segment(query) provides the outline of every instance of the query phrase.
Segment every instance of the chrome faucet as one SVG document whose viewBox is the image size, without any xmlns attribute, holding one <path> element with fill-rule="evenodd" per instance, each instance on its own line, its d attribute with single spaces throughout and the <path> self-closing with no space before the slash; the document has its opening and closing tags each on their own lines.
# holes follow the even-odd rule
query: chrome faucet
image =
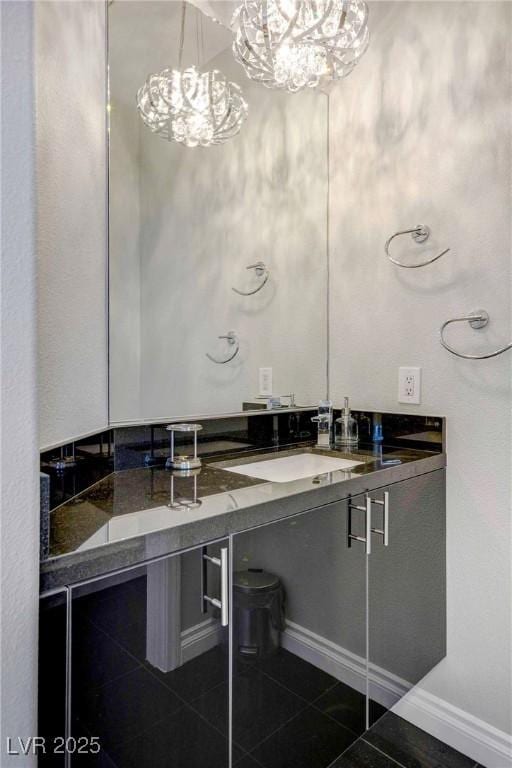
<svg viewBox="0 0 512 768">
<path fill-rule="evenodd" d="M 291 394 L 273 395 L 266 398 L 267 402 L 266 406 L 268 410 L 271 410 L 279 408 L 293 408 L 296 406 L 295 401 L 295 393 L 289 393 Z M 282 398 L 289 398 L 289 405 L 285 405 L 282 401 Z"/>
<path fill-rule="evenodd" d="M 318 415 L 311 418 L 311 421 L 317 423 L 318 427 L 317 443 L 317 447 L 326 448 L 330 448 L 331 444 L 331 432 L 333 420 L 332 403 L 328 400 L 319 402 Z"/>
</svg>

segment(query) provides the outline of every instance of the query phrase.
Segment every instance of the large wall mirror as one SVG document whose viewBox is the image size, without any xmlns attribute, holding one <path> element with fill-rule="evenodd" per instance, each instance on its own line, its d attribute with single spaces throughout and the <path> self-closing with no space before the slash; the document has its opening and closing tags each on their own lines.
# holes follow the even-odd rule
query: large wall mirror
<svg viewBox="0 0 512 768">
<path fill-rule="evenodd" d="M 327 278 L 328 126 L 327 97 L 316 88 L 293 94 L 269 89 L 250 80 L 232 55 L 230 29 L 187 3 L 182 65 L 200 64 L 203 70 L 217 69 L 242 88 L 249 112 L 239 134 L 218 146 L 188 148 L 150 131 L 137 112 L 136 95 L 149 74 L 178 64 L 183 3 L 113 0 L 109 3 L 110 163 L 110 420 L 115 424 L 242 412 L 260 393 L 260 368 L 272 368 L 272 393 L 279 396 L 294 393 L 297 406 L 315 405 L 326 393 L 327 351 Z M 222 18 L 233 3 L 208 3 L 223 9 Z"/>
</svg>

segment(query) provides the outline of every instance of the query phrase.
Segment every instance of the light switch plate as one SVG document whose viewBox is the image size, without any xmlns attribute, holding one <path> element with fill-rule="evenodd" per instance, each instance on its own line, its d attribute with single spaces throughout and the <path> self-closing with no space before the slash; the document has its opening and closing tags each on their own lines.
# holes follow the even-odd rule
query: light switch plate
<svg viewBox="0 0 512 768">
<path fill-rule="evenodd" d="M 417 367 L 400 367 L 398 381 L 398 403 L 421 404 L 421 368 Z"/>
</svg>

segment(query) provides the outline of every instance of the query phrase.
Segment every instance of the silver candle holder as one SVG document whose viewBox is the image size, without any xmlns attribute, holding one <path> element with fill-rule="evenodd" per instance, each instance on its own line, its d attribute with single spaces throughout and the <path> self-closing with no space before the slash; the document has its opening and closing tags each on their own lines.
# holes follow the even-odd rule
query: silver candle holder
<svg viewBox="0 0 512 768">
<path fill-rule="evenodd" d="M 183 471 L 193 470 L 199 468 L 202 462 L 197 453 L 197 433 L 202 429 L 202 425 L 190 423 L 169 424 L 166 428 L 170 433 L 170 455 L 166 462 L 166 468 Z M 193 455 L 183 454 L 176 454 L 175 449 L 175 432 L 186 433 L 193 433 Z"/>
</svg>

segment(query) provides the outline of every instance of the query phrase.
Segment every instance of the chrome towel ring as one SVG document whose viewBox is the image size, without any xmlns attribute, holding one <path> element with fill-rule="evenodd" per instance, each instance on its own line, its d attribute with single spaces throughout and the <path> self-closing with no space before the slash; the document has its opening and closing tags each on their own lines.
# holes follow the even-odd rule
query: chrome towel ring
<svg viewBox="0 0 512 768">
<path fill-rule="evenodd" d="M 252 295 L 260 291 L 264 286 L 268 280 L 270 272 L 264 262 L 260 261 L 258 262 L 247 266 L 246 269 L 250 270 L 254 269 L 256 274 L 258 278 L 262 278 L 261 283 L 257 287 L 252 290 L 248 291 L 243 291 L 236 288 L 232 286 L 232 290 L 238 294 L 243 296 L 247 296 Z"/>
<path fill-rule="evenodd" d="M 396 259 L 390 254 L 389 249 L 392 241 L 397 237 L 402 235 L 411 234 L 412 239 L 418 244 L 421 244 L 427 241 L 430 235 L 430 230 L 428 226 L 424 225 L 419 225 L 413 229 L 410 229 L 397 232 L 388 239 L 385 244 L 385 252 L 390 261 L 396 265 L 403 268 L 419 268 L 433 263 L 439 259 L 451 249 L 447 248 L 437 255 L 425 261 L 415 264 L 405 264 Z"/>
<path fill-rule="evenodd" d="M 205 354 L 211 361 L 217 364 L 225 364 L 231 361 L 238 354 L 239 350 L 239 343 L 237 335 L 234 331 L 229 331 L 226 335 L 222 335 L 217 338 L 222 339 L 226 339 L 229 346 L 234 347 L 234 351 L 225 359 L 218 359 L 214 357 L 208 353 Z"/>
<path fill-rule="evenodd" d="M 473 329 L 480 329 L 485 327 L 489 322 L 489 314 L 484 310 L 476 310 L 469 315 L 448 320 L 443 323 L 440 329 L 440 340 L 443 347 L 452 354 L 460 358 L 467 359 L 488 359 L 499 355 L 512 348 L 512 342 L 505 346 L 499 349 L 486 354 L 476 355 L 462 353 L 458 352 L 448 345 L 444 338 L 444 331 L 449 324 L 460 322 L 468 322 Z"/>
</svg>

